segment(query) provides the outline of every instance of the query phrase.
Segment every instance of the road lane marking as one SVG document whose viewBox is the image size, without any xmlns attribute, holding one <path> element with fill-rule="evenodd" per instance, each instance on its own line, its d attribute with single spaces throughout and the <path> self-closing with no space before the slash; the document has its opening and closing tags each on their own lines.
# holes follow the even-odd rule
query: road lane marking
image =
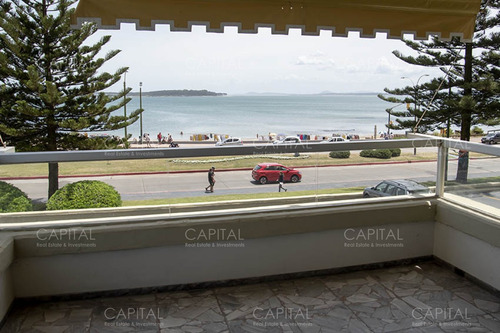
<svg viewBox="0 0 500 333">
<path fill-rule="evenodd" d="M 488 195 L 484 195 L 485 197 L 499 201 L 500 201 L 500 198 L 495 197 Z"/>
</svg>

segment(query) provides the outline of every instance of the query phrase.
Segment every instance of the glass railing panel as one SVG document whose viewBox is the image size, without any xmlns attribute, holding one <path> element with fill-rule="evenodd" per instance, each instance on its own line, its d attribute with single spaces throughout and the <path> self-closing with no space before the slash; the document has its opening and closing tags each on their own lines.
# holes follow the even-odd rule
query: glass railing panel
<svg viewBox="0 0 500 333">
<path fill-rule="evenodd" d="M 445 193 L 458 197 L 469 199 L 478 204 L 475 208 L 487 209 L 490 207 L 496 209 L 500 209 L 500 157 L 482 153 L 468 152 L 468 161 L 466 158 L 466 152 L 452 149 L 450 149 L 447 177 L 445 184 Z"/>
<path fill-rule="evenodd" d="M 105 151 L 86 151 L 47 153 L 14 154 L 9 157 L 1 157 L 0 176 L 23 191 L 43 208 L 43 203 L 47 201 L 48 186 L 47 181 L 48 161 L 59 161 L 59 187 L 81 180 L 100 180 L 112 186 L 120 193 L 124 206 L 155 205 L 166 205 L 184 203 L 273 198 L 286 198 L 296 196 L 309 196 L 308 202 L 323 200 L 325 194 L 358 193 L 352 198 L 361 197 L 362 189 L 373 187 L 385 180 L 412 179 L 431 187 L 436 178 L 436 148 L 431 145 L 414 144 L 418 147 L 415 155 L 412 140 L 368 141 L 360 140 L 356 142 L 328 144 L 315 142 L 283 147 L 258 142 L 257 147 L 247 142 L 236 147 L 216 147 L 214 142 L 202 142 L 189 145 L 185 143 L 179 148 L 168 148 L 161 146 L 153 148 L 140 148 Z M 208 172 L 211 167 L 215 167 L 215 181 L 214 192 L 209 192 Z M 367 157 L 362 150 L 386 150 L 391 147 L 391 156 L 382 156 L 384 152 L 377 152 Z M 273 166 L 274 175 L 268 175 L 257 167 Z M 285 182 L 280 190 L 278 174 L 280 170 L 284 172 Z M 46 163 L 31 163 L 42 160 Z M 402 149 L 394 148 L 401 144 Z"/>
</svg>

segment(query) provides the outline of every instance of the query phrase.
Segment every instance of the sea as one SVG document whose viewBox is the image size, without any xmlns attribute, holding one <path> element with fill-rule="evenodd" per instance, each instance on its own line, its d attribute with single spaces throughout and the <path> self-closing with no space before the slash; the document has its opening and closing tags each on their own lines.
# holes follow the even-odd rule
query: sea
<svg viewBox="0 0 500 333">
<path fill-rule="evenodd" d="M 378 98 L 376 94 L 347 94 L 345 95 L 306 95 L 262 96 L 258 95 L 199 97 L 142 97 L 143 117 L 143 133 L 149 133 L 153 141 L 160 131 L 164 136 L 171 134 L 174 140 L 188 140 L 192 134 L 218 134 L 246 138 L 267 137 L 270 132 L 279 135 L 292 135 L 303 134 L 319 136 L 331 136 L 335 134 L 356 134 L 362 136 L 373 135 L 376 127 L 378 133 L 387 131 L 388 114 L 385 110 L 395 105 Z M 132 138 L 140 136 L 140 124 L 139 120 L 126 129 Z M 139 108 L 139 97 L 134 96 L 127 106 L 127 114 Z M 121 129 L 106 134 L 123 136 L 125 130 Z M 123 108 L 115 113 L 123 115 Z"/>
</svg>

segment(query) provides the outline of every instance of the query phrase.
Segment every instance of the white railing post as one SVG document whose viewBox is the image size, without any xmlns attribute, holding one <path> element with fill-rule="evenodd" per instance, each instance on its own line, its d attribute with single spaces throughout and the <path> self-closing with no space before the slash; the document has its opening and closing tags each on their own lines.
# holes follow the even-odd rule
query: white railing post
<svg viewBox="0 0 500 333">
<path fill-rule="evenodd" d="M 447 159 L 446 158 L 448 154 L 448 148 L 445 146 L 443 141 L 438 142 L 438 151 L 437 168 L 437 172 L 435 192 L 438 197 L 443 197 L 444 193 L 445 182 L 446 170 Z"/>
</svg>

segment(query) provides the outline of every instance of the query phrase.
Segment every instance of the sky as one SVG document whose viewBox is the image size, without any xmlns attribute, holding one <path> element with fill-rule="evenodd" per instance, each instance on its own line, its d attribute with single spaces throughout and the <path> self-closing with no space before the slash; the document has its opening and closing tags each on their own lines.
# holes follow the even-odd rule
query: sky
<svg viewBox="0 0 500 333">
<path fill-rule="evenodd" d="M 393 88 L 406 86 L 416 82 L 422 74 L 438 75 L 438 71 L 406 64 L 391 53 L 394 49 L 406 54 L 413 54 L 401 40 L 388 40 L 384 34 L 378 34 L 376 38 L 359 38 L 358 32 L 350 33 L 348 37 L 332 37 L 330 32 L 324 31 L 318 36 L 302 36 L 299 30 L 293 30 L 287 35 L 272 35 L 269 29 L 261 28 L 257 34 L 238 34 L 236 28 L 226 27 L 224 33 L 206 33 L 203 26 L 193 27 L 192 32 L 170 32 L 168 25 L 156 25 L 156 31 L 135 31 L 135 24 L 122 24 L 120 30 L 99 30 L 88 42 L 94 42 L 105 35 L 113 36 L 103 51 L 118 49 L 122 52 L 104 65 L 103 70 L 112 72 L 121 67 L 130 67 L 126 79 L 127 86 L 139 91 L 139 82 L 143 82 L 143 91 L 186 89 L 207 90 L 235 95 L 252 92 L 267 93 L 315 94 L 326 91 L 338 93 L 357 92 L 382 92 L 385 87 Z M 122 80 L 108 91 L 117 91 L 123 88 Z M 422 77 L 420 84 L 431 78 Z M 400 78 L 408 76 L 411 80 Z"/>
</svg>

